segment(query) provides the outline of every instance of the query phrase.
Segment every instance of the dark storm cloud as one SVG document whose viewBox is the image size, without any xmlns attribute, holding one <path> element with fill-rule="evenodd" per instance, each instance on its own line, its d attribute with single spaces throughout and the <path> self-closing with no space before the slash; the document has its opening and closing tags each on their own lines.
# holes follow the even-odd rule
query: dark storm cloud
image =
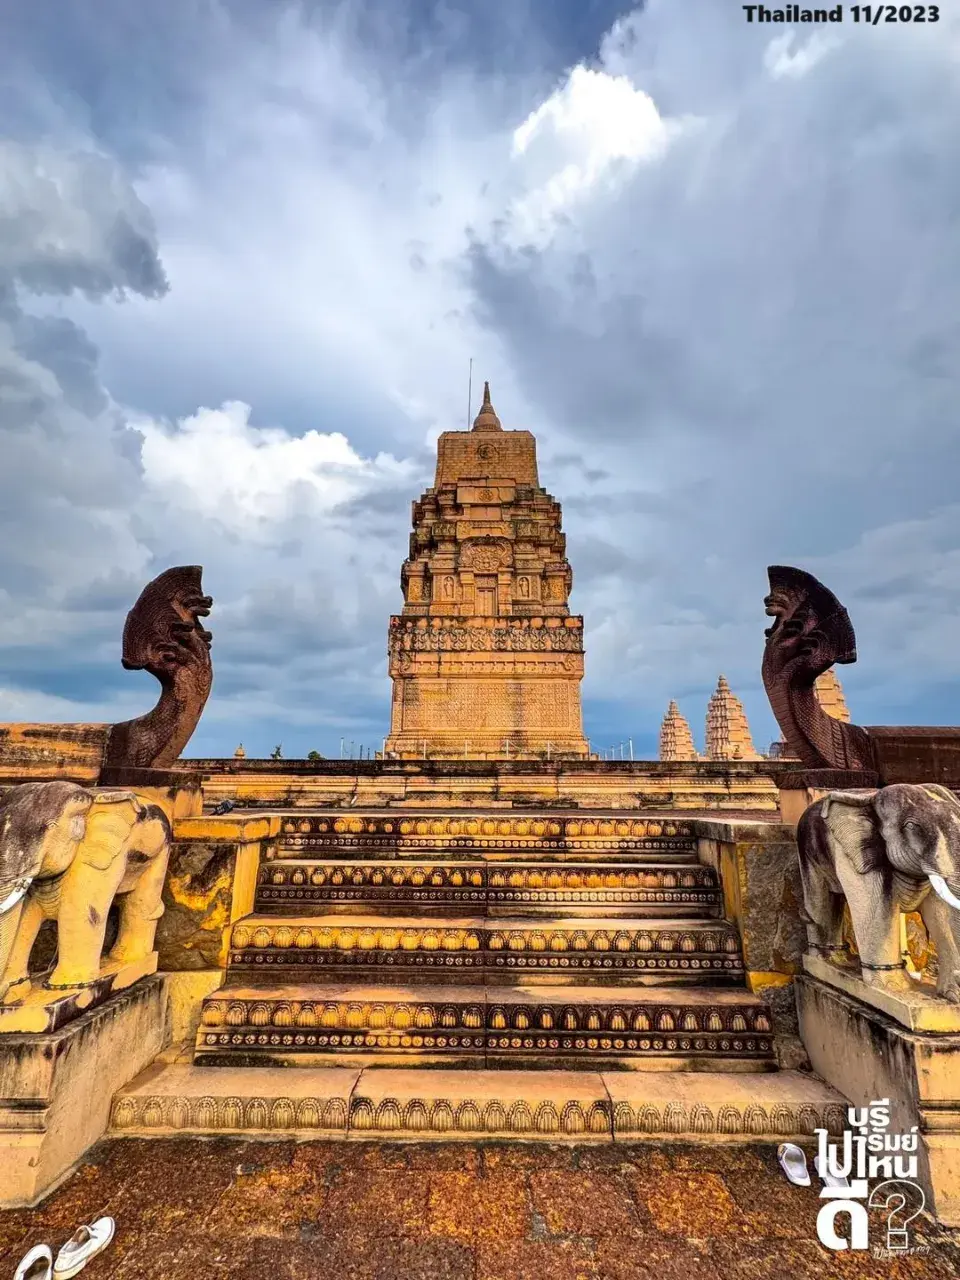
<svg viewBox="0 0 960 1280">
<path fill-rule="evenodd" d="M 202 562 L 214 606 L 215 692 L 192 750 L 335 750 L 342 728 L 372 744 L 387 720 L 385 637 L 409 530 L 409 503 L 431 479 L 435 432 L 462 423 L 468 358 L 490 371 L 503 424 L 537 431 L 543 485 L 563 503 L 576 607 L 587 623 L 587 726 L 595 740 L 652 742 L 668 697 L 677 695 L 699 736 L 707 697 L 722 669 L 746 700 L 758 746 L 774 735 L 758 681 L 767 562 L 801 563 L 822 577 L 851 608 L 862 660 L 842 674 L 857 719 L 957 719 L 960 552 L 955 415 L 960 389 L 960 229 L 958 27 L 947 13 L 938 31 L 842 32 L 833 44 L 747 26 L 738 8 L 706 0 L 652 0 L 596 46 L 621 6 L 547 2 L 496 6 L 264 5 L 251 0 L 175 0 L 158 7 L 110 0 L 22 5 L 8 29 L 0 113 L 13 135 L 56 142 L 0 152 L 0 373 L 6 440 L 0 573 L 0 684 L 42 696 L 30 714 L 75 716 L 109 696 L 148 706 L 155 689 L 120 673 L 116 651 L 123 618 L 144 580 L 168 564 Z M 667 143 L 632 160 L 628 94 L 651 94 Z M 511 154 L 515 128 L 550 100 L 543 151 Z M 575 101 L 565 71 L 576 62 L 598 73 L 586 88 L 621 97 Z M 533 234 L 523 216 L 545 192 L 555 207 Z M 42 672 L 37 651 L 77 675 L 76 687 Z M 254 406 L 249 422 L 225 412 L 231 400 Z M 334 431 L 348 438 L 353 455 L 328 447 Z"/>
</svg>

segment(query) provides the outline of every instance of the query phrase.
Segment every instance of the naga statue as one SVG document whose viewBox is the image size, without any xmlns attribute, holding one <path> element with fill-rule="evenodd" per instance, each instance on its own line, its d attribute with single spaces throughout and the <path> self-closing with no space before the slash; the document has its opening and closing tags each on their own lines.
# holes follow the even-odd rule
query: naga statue
<svg viewBox="0 0 960 1280">
<path fill-rule="evenodd" d="M 128 670 L 147 670 L 161 683 L 161 697 L 152 711 L 136 719 L 113 725 L 109 731 L 103 765 L 162 770 L 173 766 L 195 730 L 212 686 L 211 635 L 199 622 L 211 612 L 212 598 L 203 594 L 200 566 L 179 566 L 167 570 L 147 585 L 126 618 L 122 643 L 122 666 Z"/>
<path fill-rule="evenodd" d="M 857 659 L 855 634 L 846 610 L 834 595 L 812 575 L 795 567 L 773 566 L 768 568 L 770 591 L 764 602 L 766 614 L 776 620 L 767 631 L 762 667 L 762 679 L 771 707 L 788 745 L 803 764 L 812 769 L 853 770 L 874 770 L 875 764 L 874 748 L 866 729 L 841 721 L 822 710 L 814 691 L 815 680 L 834 664 L 851 664 Z"/>
</svg>

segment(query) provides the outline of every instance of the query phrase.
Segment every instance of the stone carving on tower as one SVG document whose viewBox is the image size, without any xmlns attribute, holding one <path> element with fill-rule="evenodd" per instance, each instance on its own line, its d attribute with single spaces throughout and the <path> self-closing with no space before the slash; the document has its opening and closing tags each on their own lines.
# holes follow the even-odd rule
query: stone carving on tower
<svg viewBox="0 0 960 1280">
<path fill-rule="evenodd" d="M 387 756 L 493 758 L 587 756 L 590 748 L 583 735 L 580 686 L 583 674 L 583 618 L 570 615 L 568 600 L 573 578 L 566 556 L 560 505 L 539 485 L 535 437 L 528 431 L 504 431 L 490 401 L 489 384 L 485 384 L 482 405 L 471 430 L 444 432 L 439 439 L 435 483 L 413 504 L 411 546 L 400 577 L 405 602 L 401 614 L 391 618 L 388 644 L 389 670 L 393 683 L 391 729 L 385 745 Z"/>
<path fill-rule="evenodd" d="M 671 700 L 661 726 L 659 742 L 659 759 L 663 761 L 696 761 L 699 757 L 694 744 L 689 724 L 685 717 L 680 713 L 676 701 Z"/>
<path fill-rule="evenodd" d="M 706 721 L 706 758 L 710 760 L 757 760 L 761 758 L 754 748 L 747 719 L 741 701 L 733 694 L 725 677 L 720 675 L 716 689 L 709 702 Z"/>
</svg>

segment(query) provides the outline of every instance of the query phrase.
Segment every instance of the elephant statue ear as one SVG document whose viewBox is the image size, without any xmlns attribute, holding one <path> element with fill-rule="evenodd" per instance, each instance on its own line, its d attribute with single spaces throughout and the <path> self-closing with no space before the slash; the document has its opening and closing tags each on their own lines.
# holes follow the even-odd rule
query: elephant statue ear
<svg viewBox="0 0 960 1280">
<path fill-rule="evenodd" d="M 824 796 L 821 801 L 821 812 L 824 818 L 828 817 L 832 808 L 836 806 L 847 807 L 860 810 L 872 810 L 877 794 L 877 789 L 863 790 L 855 789 L 841 791 L 831 791 Z"/>
</svg>

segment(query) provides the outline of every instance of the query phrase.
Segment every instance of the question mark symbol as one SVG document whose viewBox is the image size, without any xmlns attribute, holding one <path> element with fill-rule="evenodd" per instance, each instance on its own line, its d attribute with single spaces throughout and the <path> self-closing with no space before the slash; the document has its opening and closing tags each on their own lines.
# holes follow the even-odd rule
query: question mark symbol
<svg viewBox="0 0 960 1280">
<path fill-rule="evenodd" d="M 868 1207 L 884 1209 L 888 1213 L 887 1230 L 887 1248 L 891 1251 L 905 1251 L 909 1246 L 908 1224 L 919 1215 L 925 1206 L 925 1196 L 923 1190 L 914 1182 L 887 1180 L 875 1186 L 869 1198 Z M 920 1203 L 917 1208 L 910 1212 L 905 1212 L 909 1202 L 913 1197 L 905 1195 L 901 1188 L 910 1188 L 918 1195 Z M 902 1218 L 901 1222 L 894 1221 L 898 1216 Z M 884 1194 L 880 1194 L 884 1188 L 888 1189 Z"/>
</svg>

